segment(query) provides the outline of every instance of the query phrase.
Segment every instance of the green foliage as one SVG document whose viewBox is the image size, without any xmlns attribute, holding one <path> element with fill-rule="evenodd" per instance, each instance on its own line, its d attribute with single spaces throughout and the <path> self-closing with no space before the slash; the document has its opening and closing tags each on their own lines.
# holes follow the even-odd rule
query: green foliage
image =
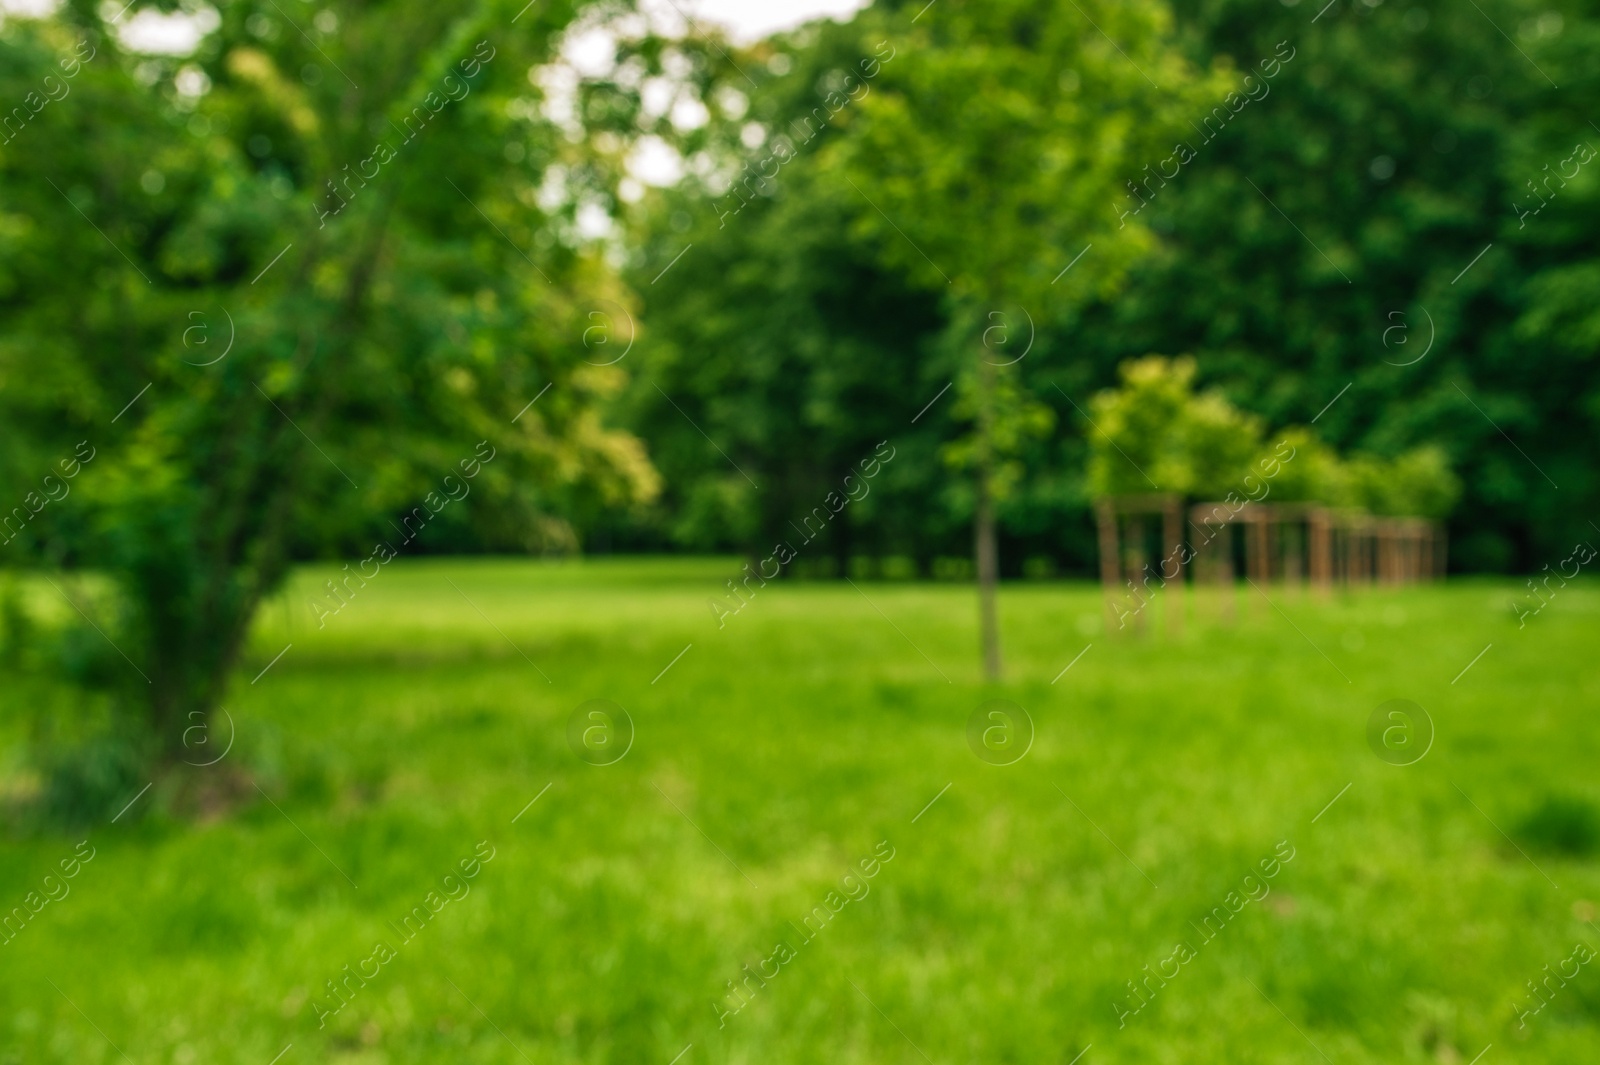
<svg viewBox="0 0 1600 1065">
<path fill-rule="evenodd" d="M 1534 191 L 1581 142 L 1600 146 L 1583 104 L 1600 90 L 1600 22 L 1592 8 L 1503 0 L 1474 5 L 1338 4 L 1312 23 L 1321 8 L 1216 0 L 1175 0 L 1175 23 L 1196 64 L 1228 56 L 1242 73 L 1286 41 L 1296 55 L 1270 83 L 1270 93 L 1235 116 L 1222 132 L 1195 139 L 1196 160 L 1156 196 L 1141 216 L 1161 238 L 1155 253 L 1134 267 L 1122 295 L 1091 310 L 1071 333 L 1074 346 L 1105 378 L 1121 360 L 1152 350 L 1194 352 L 1202 378 L 1272 424 L 1308 423 L 1343 454 L 1399 455 L 1429 443 L 1444 449 L 1464 488 L 1450 531 L 1452 567 L 1537 567 L 1560 555 L 1600 505 L 1594 440 L 1600 439 L 1600 381 L 1592 289 L 1600 178 L 1591 162 L 1569 181 L 1549 178 L 1545 209 L 1521 223 L 1511 205 L 1536 206 Z"/>
<path fill-rule="evenodd" d="M 1192 399 L 1192 383 L 1195 370 L 1193 359 L 1152 356 L 1125 363 L 1121 369 L 1122 389 L 1098 393 L 1090 404 L 1092 427 L 1088 479 L 1091 492 L 1098 498 L 1161 490 L 1186 491 L 1193 476 L 1180 449 L 1180 427 Z"/>
<path fill-rule="evenodd" d="M 14 574 L 8 570 L 0 570 L 0 663 L 15 669 L 21 665 L 25 651 L 30 643 L 33 629 L 32 621 L 26 609 L 18 582 Z"/>
<path fill-rule="evenodd" d="M 1600 21 L 1582 9 L 1552 13 L 1529 0 L 1445 9 L 1401 5 L 1267 6 L 1235 0 L 1176 0 L 1168 17 L 1149 7 L 1020 15 L 1027 6 L 940 5 L 913 23 L 915 49 L 898 28 L 923 5 L 876 6 L 846 25 L 827 23 L 753 48 L 750 115 L 710 124 L 736 172 L 749 158 L 737 135 L 751 121 L 793 135 L 797 158 L 750 192 L 716 202 L 749 205 L 704 228 L 671 229 L 671 210 L 653 217 L 640 290 L 691 240 L 695 247 L 656 290 L 708 249 L 690 295 L 704 325 L 652 298 L 645 320 L 677 349 L 731 362 L 772 342 L 871 354 L 888 387 L 840 399 L 829 373 L 788 375 L 782 391 L 747 386 L 737 375 L 684 375 L 689 394 L 668 389 L 697 419 L 738 397 L 749 422 L 778 423 L 819 403 L 841 424 L 905 425 L 944 384 L 974 370 L 980 341 L 942 333 L 966 306 L 963 328 L 1029 306 L 1038 333 L 1017 385 L 1055 410 L 1057 431 L 1017 450 L 1023 473 L 1000 517 L 1009 555 L 1042 554 L 1087 572 L 1094 554 L 1086 512 L 1093 492 L 1078 474 L 1097 435 L 1072 405 L 1117 382 L 1117 366 L 1148 351 L 1193 352 L 1198 388 L 1215 387 L 1270 426 L 1310 423 L 1340 453 L 1395 457 L 1428 445 L 1442 448 L 1463 487 L 1451 530 L 1452 566 L 1538 568 L 1585 528 L 1580 514 L 1600 508 L 1600 399 L 1592 233 L 1600 220 L 1600 172 L 1592 161 L 1572 178 L 1575 143 L 1599 144 L 1580 103 L 1600 88 Z M 859 549 L 896 539 L 913 555 L 957 550 L 972 490 L 939 484 L 939 447 L 973 430 L 937 405 L 911 431 L 936 433 L 913 449 L 914 491 L 902 502 L 884 485 L 873 529 L 857 530 Z M 882 40 L 893 59 L 806 144 L 790 123 L 827 107 L 829 76 L 859 71 Z M 671 418 L 635 422 L 661 451 L 694 449 L 702 471 L 722 460 L 683 418 L 656 399 Z M 1174 95 L 1129 126 L 1118 108 L 1149 90 L 1134 64 Z M 1072 160 L 1105 159 L 1101 199 L 1081 199 Z M 1349 471 L 1327 467 L 1318 496 L 1363 505 Z M 1203 120 L 1241 90 L 1260 94 L 1217 131 Z M 742 432 L 740 464 L 793 454 Z M 1146 164 L 1171 175 L 1174 138 L 1194 153 L 1174 177 L 1153 180 Z M 789 312 L 841 306 L 822 329 Z M 930 298 L 910 309 L 882 297 L 908 287 Z M 1169 42 L 1179 42 L 1189 62 L 1165 69 Z M 1382 506 L 1443 513 L 1438 499 Z M 710 287 L 737 274 L 725 310 Z M 805 266 L 795 270 L 780 254 L 785 235 Z M 1087 14 L 1132 60 L 1087 27 Z M 771 75 L 766 59 L 793 65 L 788 75 Z M 1091 243 L 1084 257 L 1052 287 L 1058 272 Z M 1075 130 L 1063 148 L 1045 130 Z M 1116 229 L 1135 197 L 1148 203 Z M 883 328 L 898 308 L 903 333 Z M 1085 41 L 1066 40 L 1076 19 Z"/>
<path fill-rule="evenodd" d="M 1196 363 L 1191 357 L 1146 356 L 1123 364 L 1121 389 L 1099 393 L 1091 403 L 1089 487 L 1098 498 L 1169 491 L 1187 496 L 1219 498 L 1231 491 L 1241 491 L 1240 484 L 1261 447 L 1261 420 L 1236 410 L 1219 392 L 1194 394 Z"/>
<path fill-rule="evenodd" d="M 1393 485 L 1393 513 L 1441 520 L 1448 517 L 1461 495 L 1463 485 L 1453 472 L 1442 447 L 1423 447 L 1402 454 L 1391 463 L 1390 474 Z"/>
<path fill-rule="evenodd" d="M 647 439 L 665 481 L 661 509 L 646 522 L 614 521 L 600 530 L 613 544 L 667 544 L 739 550 L 761 559 L 882 440 L 897 449 L 893 476 L 877 479 L 868 498 L 843 510 L 810 552 L 825 551 L 837 558 L 902 545 L 929 552 L 942 535 L 961 535 L 939 451 L 952 403 L 948 394 L 913 425 L 912 420 L 950 381 L 954 353 L 938 344 L 944 321 L 936 298 L 882 265 L 871 242 L 853 234 L 853 220 L 867 205 L 835 198 L 816 172 L 818 152 L 853 117 L 853 103 L 820 128 L 813 112 L 829 115 L 823 89 L 873 58 L 881 27 L 870 11 L 856 24 L 827 23 L 738 59 L 755 86 L 734 71 L 703 94 L 712 116 L 706 126 L 673 134 L 674 145 L 707 165 L 690 168 L 680 186 L 651 192 L 637 208 L 637 255 L 626 276 L 642 297 L 638 380 L 627 398 L 628 421 Z M 774 178 L 729 184 L 772 153 L 775 143 L 794 153 Z M 739 137 L 753 122 L 764 128 L 768 143 L 752 152 Z"/>
<path fill-rule="evenodd" d="M 1025 0 L 997 5 L 953 2 L 933 20 L 908 7 L 875 6 L 845 25 L 827 22 L 757 45 L 740 63 L 746 73 L 709 93 L 712 121 L 683 137 L 691 164 L 681 186 L 647 197 L 641 210 L 643 254 L 630 277 L 645 297 L 643 349 L 655 380 L 639 384 L 633 419 L 668 475 L 667 520 L 680 542 L 760 551 L 814 505 L 848 465 L 880 440 L 891 439 L 902 457 L 859 515 L 831 536 L 834 553 L 903 551 L 920 559 L 965 550 L 980 480 L 998 489 L 1005 521 L 1042 530 L 1051 544 L 1077 523 L 1063 519 L 1084 502 L 1078 476 L 1082 442 L 1050 432 L 1073 415 L 1054 383 L 1067 350 L 1050 324 L 1088 299 L 1114 291 L 1119 277 L 1150 243 L 1150 233 L 1110 209 L 1127 172 L 1168 152 L 1181 115 L 1206 83 L 1173 53 L 1162 9 L 1089 5 L 1089 15 L 1119 41 L 1121 56 L 1077 9 Z M 732 461 L 758 485 L 759 534 L 700 518 L 723 489 L 690 487 L 702 479 L 726 483 Z M 730 95 L 749 100 L 748 114 L 729 115 L 717 106 Z M 1127 57 L 1165 86 L 1159 93 Z M 1092 242 L 1081 264 L 1062 272 Z M 950 478 L 951 463 L 972 477 Z"/>
<path fill-rule="evenodd" d="M 1272 445 L 1262 457 L 1280 458 L 1277 453 L 1279 443 L 1292 450 L 1288 459 L 1280 461 L 1271 480 L 1270 497 L 1271 502 L 1292 503 L 1317 502 L 1329 505 L 1346 505 L 1346 492 L 1342 483 L 1343 467 L 1338 456 L 1307 427 L 1292 426 L 1271 434 Z"/>
<path fill-rule="evenodd" d="M 950 415 L 957 423 L 976 428 L 988 420 L 987 433 L 972 430 L 943 445 L 940 453 L 949 469 L 971 474 L 986 462 L 989 488 L 996 500 L 1003 502 L 1013 497 L 1026 471 L 1020 457 L 1031 441 L 1048 438 L 1056 422 L 1054 410 L 1033 397 L 1022 384 L 1020 372 L 999 357 L 1010 345 L 1012 338 L 999 339 L 1002 330 L 1010 331 L 1011 326 L 993 325 L 978 335 L 992 339 L 993 346 L 985 342 L 978 357 L 987 364 L 978 371 L 958 375 Z M 961 347 L 969 343 L 975 328 L 957 324 L 945 333 L 946 344 L 956 340 Z M 953 359 L 959 366 L 970 361 L 953 352 Z M 989 372 L 987 383 L 981 369 Z"/>
<path fill-rule="evenodd" d="M 1269 493 L 1275 503 L 1311 502 L 1393 516 L 1426 517 L 1437 521 L 1447 517 L 1462 491 L 1442 448 L 1415 448 L 1391 460 L 1363 453 L 1344 461 L 1306 427 L 1291 427 L 1272 434 L 1272 444 L 1263 451 L 1261 418 L 1238 411 L 1218 390 L 1194 394 L 1195 359 L 1149 356 L 1122 364 L 1122 388 L 1098 394 L 1091 403 L 1089 486 L 1098 498 L 1145 494 L 1159 490 L 1206 499 L 1221 499 L 1229 493 L 1253 494 L 1244 479 L 1255 459 L 1273 471 Z"/>
<path fill-rule="evenodd" d="M 893 51 L 840 137 L 825 150 L 836 197 L 869 200 L 855 225 L 870 236 L 884 258 L 930 289 L 949 289 L 951 300 L 980 314 L 1018 304 L 1036 309 L 1114 291 L 1123 272 L 1150 244 L 1148 232 L 1105 209 L 1120 192 L 1125 174 L 1166 151 L 1186 109 L 1209 87 L 1171 46 L 1169 17 L 1163 5 L 1096 5 L 1072 9 L 1039 0 L 959 1 L 946 6 L 939 19 L 892 21 Z M 1092 267 L 1055 283 L 1063 267 L 1088 243 L 1100 248 Z M 1096 25 L 1121 43 L 1108 49 Z"/>
<path fill-rule="evenodd" d="M 171 750 L 189 711 L 215 707 L 258 605 L 281 582 L 291 556 L 350 550 L 363 558 L 407 516 L 466 486 L 472 497 L 438 522 L 454 541 L 529 549 L 571 545 L 570 519 L 651 497 L 659 483 L 637 439 L 603 424 L 599 409 L 626 384 L 622 369 L 586 364 L 575 355 L 591 303 L 618 295 L 598 251 L 578 236 L 575 218 L 584 204 L 609 202 L 620 171 L 598 132 L 616 124 L 617 86 L 581 84 L 575 126 L 542 111 L 528 78 L 575 19 L 620 13 L 618 5 L 477 3 L 460 8 L 402 1 L 374 7 L 339 2 L 317 12 L 246 0 L 219 5 L 220 20 L 189 58 L 131 56 L 88 5 L 70 5 L 46 22 L 8 18 L 0 30 L 0 99 L 20 98 L 49 70 L 84 56 L 70 88 L 0 147 L 0 380 L 1 492 L 20 502 L 79 440 L 95 452 L 63 496 L 6 547 L 31 559 L 93 564 L 114 576 L 122 598 L 111 636 L 136 664 L 121 671 L 120 702 L 141 712 Z M 462 465 L 494 453 L 474 479 Z"/>
<path fill-rule="evenodd" d="M 1339 501 L 1348 505 L 1358 506 L 1375 514 L 1395 516 L 1416 516 L 1438 519 L 1446 518 L 1462 492 L 1460 482 L 1453 474 L 1441 448 L 1418 448 L 1389 460 L 1366 454 L 1353 456 L 1347 464 L 1344 484 Z"/>
<path fill-rule="evenodd" d="M 1262 426 L 1261 418 L 1238 410 L 1218 391 L 1207 391 L 1194 397 L 1180 420 L 1178 446 L 1188 468 L 1188 479 L 1183 490 L 1191 494 L 1216 498 L 1231 491 L 1236 492 L 1260 445 Z"/>
</svg>

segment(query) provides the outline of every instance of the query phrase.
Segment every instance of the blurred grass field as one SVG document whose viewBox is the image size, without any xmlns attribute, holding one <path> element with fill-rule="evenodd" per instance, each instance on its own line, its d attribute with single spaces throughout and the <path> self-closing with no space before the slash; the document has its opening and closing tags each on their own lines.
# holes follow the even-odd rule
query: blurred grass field
<svg viewBox="0 0 1600 1065">
<path fill-rule="evenodd" d="M 1575 584 L 1518 631 L 1506 581 L 1350 593 L 1320 604 L 1297 590 L 1241 591 L 1232 627 L 1193 598 L 1182 637 L 1106 638 L 1092 585 L 1028 582 L 1002 588 L 1007 683 L 992 689 L 978 679 L 974 594 L 968 585 L 888 582 L 769 584 L 720 631 L 707 604 L 738 565 L 713 560 L 395 561 L 319 630 L 306 603 L 330 572 L 307 569 L 263 616 L 226 705 L 238 738 L 222 762 L 159 783 L 113 825 L 114 808 L 83 832 L 14 832 L 0 861 L 0 907 L 16 907 L 85 838 L 95 856 L 0 952 L 0 1062 L 248 1063 L 357 1062 L 903 1063 L 1012 1062 L 1109 1062 L 1473 1062 L 1571 1062 L 1600 1059 L 1600 974 L 1584 968 L 1520 1029 L 1513 1010 L 1580 940 L 1599 947 L 1595 824 L 1600 597 Z M 1421 703 L 1438 729 L 1431 751 L 1413 766 L 1386 765 L 1366 745 L 1368 715 L 1395 697 Z M 1012 766 L 985 765 L 967 746 L 968 716 L 996 695 L 1024 706 L 1037 728 L 1031 750 Z M 615 765 L 586 765 L 565 738 L 573 708 L 594 697 L 620 703 L 637 727 L 632 749 Z M 392 928 L 483 840 L 495 856 L 409 943 Z M 1285 840 L 1295 857 L 1203 947 L 1193 927 Z M 795 927 L 885 840 L 894 855 L 809 943 Z M 396 955 L 320 1030 L 312 1001 L 382 942 Z M 1183 939 L 1198 953 L 1121 1029 L 1114 1006 Z M 728 990 L 783 940 L 795 955 L 720 1028 Z M 175 813 L 177 793 L 213 795 L 209 807 Z"/>
</svg>

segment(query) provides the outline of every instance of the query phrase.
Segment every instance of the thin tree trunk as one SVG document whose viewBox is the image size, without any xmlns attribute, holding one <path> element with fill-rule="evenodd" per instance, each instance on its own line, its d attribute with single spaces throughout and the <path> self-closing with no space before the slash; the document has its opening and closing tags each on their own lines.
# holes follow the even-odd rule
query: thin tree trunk
<svg viewBox="0 0 1600 1065">
<path fill-rule="evenodd" d="M 996 605 L 996 595 L 998 576 L 998 561 L 993 503 L 988 488 L 988 470 L 979 473 L 978 504 L 975 522 L 975 550 L 979 591 L 980 627 L 985 676 L 988 681 L 1000 681 L 1002 667 Z"/>
<path fill-rule="evenodd" d="M 853 527 L 850 519 L 849 508 L 847 504 L 836 516 L 832 523 L 833 535 L 832 547 L 838 576 L 842 578 L 851 576 L 850 563 L 853 547 Z"/>
<path fill-rule="evenodd" d="M 998 563 L 994 507 L 991 489 L 992 467 L 992 432 L 994 392 L 994 366 L 985 359 L 979 358 L 980 407 L 978 424 L 979 442 L 976 476 L 977 500 L 975 510 L 974 545 L 979 596 L 980 636 L 986 681 L 1000 681 L 1002 668 L 996 602 Z"/>
</svg>

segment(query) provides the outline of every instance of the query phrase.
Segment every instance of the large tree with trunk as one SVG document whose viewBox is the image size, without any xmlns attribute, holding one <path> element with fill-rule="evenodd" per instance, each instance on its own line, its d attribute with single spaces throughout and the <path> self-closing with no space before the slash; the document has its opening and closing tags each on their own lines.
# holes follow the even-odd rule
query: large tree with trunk
<svg viewBox="0 0 1600 1065">
<path fill-rule="evenodd" d="M 331 551 L 359 560 L 407 550 L 428 520 L 476 522 L 502 545 L 538 544 L 566 535 L 560 519 L 586 497 L 615 501 L 650 495 L 656 478 L 636 440 L 601 424 L 600 403 L 620 386 L 624 367 L 604 366 L 583 343 L 592 311 L 624 298 L 580 231 L 581 219 L 609 209 L 638 95 L 614 80 L 549 75 L 559 42 L 573 24 L 622 11 L 581 0 L 365 3 L 246 0 L 193 9 L 199 44 L 185 56 L 131 55 L 118 33 L 174 3 L 136 4 L 107 25 L 95 3 L 69 3 L 48 20 L 9 20 L 0 32 L 0 98 L 24 102 L 0 144 L 0 385 L 7 564 L 96 571 L 112 581 L 56 583 L 103 636 L 104 676 L 116 702 L 168 754 L 217 706 L 244 652 L 253 617 L 297 555 Z M 642 70 L 659 69 L 660 49 L 645 36 L 630 41 Z"/>
</svg>

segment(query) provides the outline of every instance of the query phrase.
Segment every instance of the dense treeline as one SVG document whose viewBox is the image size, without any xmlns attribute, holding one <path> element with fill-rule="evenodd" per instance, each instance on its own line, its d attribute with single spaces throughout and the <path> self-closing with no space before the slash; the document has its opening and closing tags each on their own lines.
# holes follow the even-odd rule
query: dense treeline
<svg viewBox="0 0 1600 1065">
<path fill-rule="evenodd" d="M 1441 445 L 1466 491 L 1451 520 L 1454 569 L 1533 569 L 1588 530 L 1596 499 L 1595 444 L 1600 402 L 1596 176 L 1590 162 L 1600 135 L 1583 110 L 1600 82 L 1600 21 L 1592 10 L 1504 2 L 1474 7 L 1339 2 L 1330 8 L 1181 0 L 1162 41 L 1186 55 L 1202 95 L 1173 143 L 1127 165 L 1103 210 L 1111 225 L 1146 226 L 1156 237 L 1119 286 L 1084 304 L 1070 299 L 992 308 L 982 348 L 1033 346 L 1012 371 L 1019 389 L 1049 412 L 1050 429 L 1019 440 L 1020 477 L 999 508 L 1002 565 L 1014 573 L 1031 557 L 1087 573 L 1094 558 L 1085 473 L 1088 398 L 1115 381 L 1119 363 L 1152 352 L 1195 355 L 1202 382 L 1275 426 L 1310 423 L 1337 449 L 1393 456 L 1423 444 Z M 648 200 L 630 280 L 644 303 L 628 422 L 648 442 L 667 489 L 657 509 L 595 530 L 610 545 L 765 550 L 788 522 L 812 509 L 854 459 L 885 438 L 900 450 L 891 476 L 829 534 L 831 555 L 970 555 L 971 488 L 940 456 L 963 429 L 953 392 L 911 423 L 973 353 L 952 339 L 952 318 L 970 312 L 942 283 L 883 254 L 887 242 L 926 243 L 942 219 L 908 212 L 884 235 L 881 210 L 831 174 L 896 65 L 946 32 L 931 14 L 911 25 L 917 6 L 877 5 L 846 26 L 822 23 L 753 49 L 748 62 L 717 91 L 749 96 L 749 114 L 721 120 L 719 161 Z M 1070 5 L 1012 5 L 980 28 L 1020 39 L 1050 22 L 1097 34 Z M 881 72 L 828 103 L 886 40 L 897 52 Z M 715 175 L 746 164 L 749 193 L 722 192 Z M 828 116 L 814 140 L 801 141 L 795 123 Z M 1100 271 L 1098 243 L 1067 275 Z M 946 96 L 950 130 L 972 97 Z M 767 163 L 785 129 L 794 142 L 791 156 Z M 1064 268 L 1087 240 L 1058 247 Z M 969 236 L 976 250 L 994 235 L 981 226 Z M 1061 92 L 1084 91 L 1068 71 Z"/>
</svg>

